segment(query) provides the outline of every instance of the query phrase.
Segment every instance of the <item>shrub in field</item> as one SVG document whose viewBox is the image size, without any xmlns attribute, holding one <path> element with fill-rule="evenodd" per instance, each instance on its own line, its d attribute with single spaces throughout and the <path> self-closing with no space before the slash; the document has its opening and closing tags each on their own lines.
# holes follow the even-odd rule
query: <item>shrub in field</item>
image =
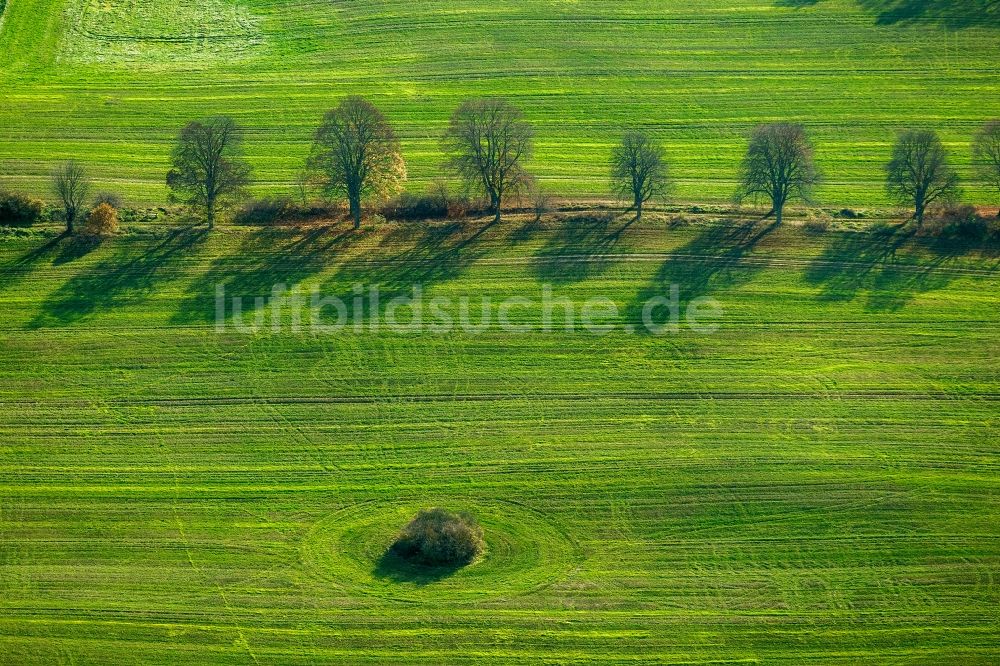
<svg viewBox="0 0 1000 666">
<path fill-rule="evenodd" d="M 532 187 L 530 192 L 532 208 L 535 215 L 535 221 L 539 222 L 543 216 L 551 212 L 553 207 L 552 196 L 543 188 L 535 182 Z"/>
<path fill-rule="evenodd" d="M 271 224 L 297 216 L 301 213 L 301 209 L 290 198 L 284 197 L 258 199 L 247 204 L 235 215 L 235 222 L 239 224 L 254 225 Z"/>
<path fill-rule="evenodd" d="M 29 226 L 38 221 L 42 214 L 45 205 L 42 201 L 19 194 L 13 193 L 0 193 L 0 225 L 13 226 Z"/>
<path fill-rule="evenodd" d="M 979 243 L 996 234 L 997 230 L 996 223 L 980 215 L 974 206 L 968 205 L 962 205 L 945 208 L 931 217 L 922 229 L 923 235 L 941 238 L 957 240 L 972 243 Z"/>
<path fill-rule="evenodd" d="M 93 208 L 85 222 L 85 230 L 87 234 L 98 236 L 109 235 L 115 233 L 119 230 L 119 224 L 118 215 L 116 209 L 107 203 L 102 203 Z"/>
<path fill-rule="evenodd" d="M 803 226 L 804 230 L 810 233 L 815 233 L 817 234 L 826 232 L 829 227 L 829 221 L 822 219 L 813 219 L 805 222 Z"/>
<path fill-rule="evenodd" d="M 470 563 L 484 550 L 485 544 L 482 529 L 474 518 L 466 513 L 455 513 L 439 507 L 420 511 L 416 517 L 404 528 L 391 549 L 396 556 L 422 564 L 433 566 L 458 566 Z"/>
<path fill-rule="evenodd" d="M 413 221 L 417 220 L 442 219 L 448 217 L 449 207 L 448 200 L 433 192 L 420 195 L 406 192 L 400 195 L 382 207 L 382 215 L 389 219 Z"/>
</svg>

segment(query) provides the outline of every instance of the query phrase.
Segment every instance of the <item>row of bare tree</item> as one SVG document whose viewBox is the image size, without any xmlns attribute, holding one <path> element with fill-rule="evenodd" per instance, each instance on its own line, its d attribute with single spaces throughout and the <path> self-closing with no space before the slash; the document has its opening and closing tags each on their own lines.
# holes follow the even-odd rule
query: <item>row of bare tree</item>
<svg viewBox="0 0 1000 666">
<path fill-rule="evenodd" d="M 820 178 L 814 162 L 813 149 L 803 125 L 789 123 L 775 123 L 758 126 L 753 132 L 746 155 L 741 165 L 737 201 L 747 198 L 768 200 L 777 222 L 781 222 L 784 206 L 791 199 L 811 200 L 811 193 Z M 885 166 L 886 190 L 892 200 L 913 208 L 913 220 L 922 224 L 927 208 L 933 204 L 952 202 L 960 195 L 958 175 L 949 163 L 948 152 L 935 131 L 929 130 L 908 130 L 900 133 Z M 973 140 L 973 159 L 982 178 L 1000 193 L 1000 119 L 985 124 Z"/>
<path fill-rule="evenodd" d="M 327 113 L 315 134 L 313 147 L 306 164 L 306 178 L 329 198 L 347 200 L 355 228 L 360 227 L 364 201 L 385 199 L 401 191 L 407 172 L 395 131 L 382 113 L 371 103 L 359 97 L 350 97 Z M 461 180 L 466 188 L 486 196 L 498 222 L 504 201 L 530 184 L 532 179 L 525 166 L 532 152 L 532 129 L 517 108 L 500 99 L 476 99 L 464 102 L 454 113 L 443 139 L 449 170 Z M 193 122 L 183 129 L 172 157 L 173 167 L 166 178 L 175 200 L 204 208 L 209 225 L 213 225 L 218 206 L 240 200 L 251 180 L 250 168 L 242 156 L 240 131 L 229 117 L 217 117 L 201 122 Z"/>
<path fill-rule="evenodd" d="M 387 118 L 372 104 L 361 97 L 349 97 L 325 115 L 306 163 L 305 182 L 319 188 L 327 198 L 347 200 L 355 229 L 361 225 L 363 202 L 388 198 L 401 190 L 407 174 L 398 139 Z M 505 202 L 535 185 L 526 165 L 533 150 L 533 130 L 519 109 L 501 98 L 467 100 L 454 111 L 442 140 L 447 169 L 470 191 L 485 196 L 498 223 Z M 242 132 L 232 119 L 223 116 L 189 124 L 182 130 L 172 154 L 172 167 L 166 177 L 172 200 L 202 209 L 211 228 L 218 210 L 244 198 L 253 174 L 242 153 Z M 814 150 L 802 124 L 772 123 L 755 127 L 741 165 L 736 200 L 766 201 L 779 224 L 786 204 L 793 199 L 808 201 L 820 178 L 814 159 Z M 899 134 L 885 168 L 887 193 L 897 202 L 913 207 L 913 218 L 920 224 L 929 205 L 954 200 L 959 194 L 958 177 L 948 160 L 948 153 L 935 131 L 911 130 Z M 672 183 L 663 147 L 642 130 L 626 131 L 610 158 L 610 174 L 615 194 L 630 203 L 638 221 L 647 202 L 668 195 Z M 87 189 L 87 178 L 79 163 L 69 162 L 54 173 L 54 190 L 63 203 L 69 232 L 83 207 Z M 1000 192 L 1000 119 L 986 123 L 973 140 L 973 157 L 982 178 Z"/>
</svg>

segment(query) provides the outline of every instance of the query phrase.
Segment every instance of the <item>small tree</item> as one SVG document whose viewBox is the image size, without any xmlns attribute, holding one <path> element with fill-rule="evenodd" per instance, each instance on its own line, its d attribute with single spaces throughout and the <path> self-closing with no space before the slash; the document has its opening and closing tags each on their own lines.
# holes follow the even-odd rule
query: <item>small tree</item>
<svg viewBox="0 0 1000 666">
<path fill-rule="evenodd" d="M 99 203 L 90 213 L 86 221 L 85 228 L 86 233 L 97 236 L 109 235 L 116 233 L 119 229 L 119 224 L 118 215 L 116 209 L 107 203 Z"/>
<path fill-rule="evenodd" d="M 516 194 L 530 184 L 531 178 L 523 165 L 531 157 L 533 131 L 519 109 L 502 99 L 475 99 L 463 102 L 453 114 L 443 140 L 443 146 L 449 157 L 447 164 L 450 170 L 463 180 L 467 188 L 485 194 L 495 215 L 494 222 L 500 222 L 503 203 L 508 196 Z"/>
<path fill-rule="evenodd" d="M 973 156 L 979 175 L 991 187 L 1000 192 L 1000 119 L 987 122 L 976 135 L 973 145 Z"/>
<path fill-rule="evenodd" d="M 242 132 L 231 118 L 220 116 L 200 122 L 191 122 L 182 129 L 172 155 L 172 168 L 167 175 L 166 182 L 171 191 L 171 200 L 182 202 L 192 207 L 204 209 L 209 228 L 213 227 L 218 209 L 239 203 L 251 181 L 251 171 L 242 154 Z"/>
<path fill-rule="evenodd" d="M 899 135 L 886 168 L 887 177 L 886 184 L 888 194 L 902 204 L 911 204 L 914 208 L 913 219 L 922 224 L 927 206 L 937 202 L 948 202 L 954 200 L 958 193 L 958 176 L 948 163 L 947 152 L 936 133 L 929 130 L 908 130 Z"/>
<path fill-rule="evenodd" d="M 781 224 L 785 203 L 794 198 L 809 201 L 812 189 L 819 180 L 813 157 L 813 149 L 802 125 L 790 123 L 772 123 L 760 125 L 753 131 L 747 151 L 740 168 L 740 184 L 736 197 L 738 202 L 748 198 L 755 200 L 761 198 L 769 201 L 777 224 Z"/>
<path fill-rule="evenodd" d="M 309 169 L 315 174 L 325 194 L 331 197 L 347 197 L 355 229 L 361 227 L 362 201 L 373 198 L 384 199 L 400 191 L 402 183 L 406 178 L 406 167 L 400 152 L 400 144 L 392 128 L 382 113 L 369 102 L 359 97 L 349 97 L 336 108 L 328 112 L 316 133 L 313 150 L 308 162 Z"/>
<path fill-rule="evenodd" d="M 531 204 L 535 215 L 535 223 L 540 222 L 543 216 L 549 213 L 552 209 L 552 197 L 545 188 L 535 181 L 530 187 Z"/>
<path fill-rule="evenodd" d="M 52 185 L 53 191 L 63 207 L 67 233 L 72 234 L 74 230 L 74 224 L 86 208 L 86 201 L 89 195 L 90 187 L 90 181 L 83 166 L 71 159 L 55 170 L 52 175 Z"/>
<path fill-rule="evenodd" d="M 632 200 L 632 209 L 636 214 L 636 221 L 640 221 L 644 205 L 653 198 L 666 195 L 668 187 L 668 171 L 662 147 L 654 142 L 648 135 L 640 131 L 630 131 L 624 135 L 619 145 L 613 149 L 611 161 L 611 174 L 614 190 L 621 199 Z"/>
</svg>

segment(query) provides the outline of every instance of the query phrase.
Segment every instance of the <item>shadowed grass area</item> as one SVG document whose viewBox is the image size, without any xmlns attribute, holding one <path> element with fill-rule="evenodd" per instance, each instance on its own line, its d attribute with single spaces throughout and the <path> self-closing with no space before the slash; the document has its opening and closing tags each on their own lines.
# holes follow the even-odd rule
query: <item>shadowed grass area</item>
<svg viewBox="0 0 1000 666">
<path fill-rule="evenodd" d="M 420 586 L 430 585 L 452 576 L 465 565 L 461 564 L 445 564 L 431 565 L 415 562 L 390 548 L 379 560 L 373 573 L 377 578 L 397 582 L 414 584 Z"/>
<path fill-rule="evenodd" d="M 941 26 L 954 30 L 977 27 L 996 28 L 1000 27 L 1000 3 L 995 0 L 853 0 L 863 9 L 874 14 L 877 25 L 914 24 L 928 27 Z M 780 7 L 801 8 L 812 7 L 827 0 L 777 0 L 776 4 Z"/>
</svg>

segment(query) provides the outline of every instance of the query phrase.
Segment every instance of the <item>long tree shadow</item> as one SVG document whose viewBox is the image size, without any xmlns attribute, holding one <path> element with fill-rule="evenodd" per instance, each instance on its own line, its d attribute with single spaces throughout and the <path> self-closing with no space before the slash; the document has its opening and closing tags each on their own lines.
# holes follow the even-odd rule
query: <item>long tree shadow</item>
<svg viewBox="0 0 1000 666">
<path fill-rule="evenodd" d="M 38 264 L 48 259 L 54 267 L 62 265 L 83 257 L 100 247 L 103 239 L 97 236 L 83 235 L 74 236 L 63 233 L 48 240 L 40 246 L 36 247 L 14 260 L 0 267 L 0 287 L 7 287 L 11 286 L 32 272 Z"/>
<path fill-rule="evenodd" d="M 0 266 L 0 287 L 9 287 L 33 271 L 37 264 L 45 259 L 53 257 L 66 235 L 59 235 L 48 240 L 43 244 L 32 249 L 12 261 Z"/>
<path fill-rule="evenodd" d="M 100 310 L 124 306 L 146 297 L 160 280 L 170 278 L 169 271 L 197 245 L 204 241 L 207 229 L 201 228 L 185 228 L 172 231 L 152 245 L 123 242 L 112 256 L 88 267 L 70 279 L 43 302 L 40 312 L 28 324 L 33 328 L 69 325 Z"/>
<path fill-rule="evenodd" d="M 95 251 L 103 244 L 104 237 L 96 235 L 85 234 L 81 235 L 67 236 L 64 241 L 60 244 L 59 251 L 53 260 L 53 265 L 57 266 L 69 263 L 80 259 Z"/>
<path fill-rule="evenodd" d="M 361 312 L 357 311 L 355 299 L 358 295 L 358 286 L 362 287 L 366 296 L 370 295 L 372 288 L 378 288 L 379 306 L 385 306 L 392 298 L 412 296 L 414 287 L 425 289 L 435 284 L 456 278 L 469 266 L 487 254 L 488 248 L 483 241 L 485 235 L 497 224 L 491 221 L 485 224 L 471 221 L 455 221 L 440 225 L 400 225 L 384 238 L 378 251 L 364 256 L 355 256 L 342 263 L 338 271 L 322 286 L 323 297 L 335 297 L 345 304 L 348 317 L 353 321 L 362 321 L 380 313 L 373 312 L 371 299 L 366 297 L 361 304 Z"/>
<path fill-rule="evenodd" d="M 241 315 L 266 306 L 278 287 L 290 288 L 325 269 L 336 256 L 335 252 L 345 248 L 364 233 L 324 226 L 318 226 L 302 231 L 295 229 L 271 228 L 260 229 L 247 234 L 236 250 L 217 258 L 202 275 L 187 288 L 187 296 L 181 303 L 171 321 L 181 324 L 205 323 L 216 320 L 216 297 L 218 287 L 223 288 L 228 302 L 237 297 L 241 304 Z"/>
<path fill-rule="evenodd" d="M 935 24 L 953 30 L 976 27 L 1000 27 L 1000 3 L 996 0 L 856 0 L 857 4 L 865 10 L 875 14 L 876 25 L 915 24 Z M 802 8 L 817 5 L 824 0 L 777 0 L 776 5 L 782 7 Z"/>
<path fill-rule="evenodd" d="M 536 253 L 534 263 L 535 272 L 540 280 L 557 283 L 579 281 L 601 273 L 612 263 L 611 255 L 618 249 L 622 236 L 632 223 L 627 223 L 617 228 L 612 228 L 614 218 L 610 215 L 580 215 L 566 219 L 559 232 L 552 235 L 543 247 Z"/>
<path fill-rule="evenodd" d="M 764 238 L 777 228 L 777 223 L 769 220 L 717 223 L 706 228 L 690 241 L 673 252 L 674 256 L 663 263 L 649 283 L 639 294 L 627 312 L 627 320 L 635 322 L 643 321 L 644 325 L 640 330 L 648 331 L 650 326 L 657 327 L 669 323 L 670 311 L 666 308 L 657 308 L 644 312 L 648 303 L 657 298 L 669 298 L 675 288 L 678 296 L 677 304 L 680 311 L 694 299 L 704 296 L 714 289 L 729 287 L 746 282 L 764 267 L 764 263 L 751 263 L 744 260 Z"/>
<path fill-rule="evenodd" d="M 906 257 L 907 261 L 890 263 L 877 273 L 872 285 L 872 289 L 867 298 L 866 309 L 874 311 L 897 311 L 919 294 L 945 288 L 955 278 L 955 273 L 948 270 L 958 259 L 979 247 L 956 239 L 937 239 L 924 243 L 916 248 L 912 257 Z"/>
<path fill-rule="evenodd" d="M 926 241 L 915 238 L 913 228 L 889 227 L 872 231 L 842 232 L 808 268 L 805 275 L 807 282 L 820 287 L 819 299 L 826 301 L 848 301 L 856 298 L 864 291 L 866 311 L 898 311 L 919 294 L 947 287 L 955 275 L 946 268 L 973 248 L 967 243 L 945 239 Z"/>
<path fill-rule="evenodd" d="M 882 227 L 870 231 L 844 232 L 837 235 L 835 239 L 807 269 L 805 276 L 808 283 L 821 286 L 820 299 L 827 301 L 844 301 L 853 299 L 860 290 L 870 285 L 873 280 L 871 275 L 897 259 L 898 250 L 912 238 L 913 230 L 902 227 Z"/>
</svg>

